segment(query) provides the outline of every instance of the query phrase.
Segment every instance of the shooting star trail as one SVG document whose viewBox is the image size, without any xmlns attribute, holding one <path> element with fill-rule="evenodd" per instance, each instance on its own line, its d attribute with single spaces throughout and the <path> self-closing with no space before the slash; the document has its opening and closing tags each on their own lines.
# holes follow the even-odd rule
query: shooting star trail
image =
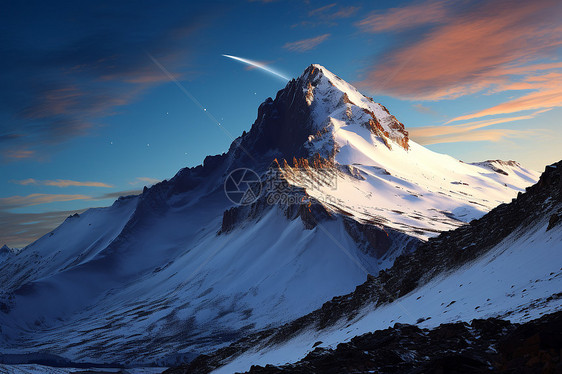
<svg viewBox="0 0 562 374">
<path fill-rule="evenodd" d="M 274 70 L 269 68 L 263 64 L 260 63 L 255 61 L 243 58 L 230 55 L 223 54 L 222 56 L 236 60 L 263 70 L 287 81 L 291 80 L 289 78 Z"/>
</svg>

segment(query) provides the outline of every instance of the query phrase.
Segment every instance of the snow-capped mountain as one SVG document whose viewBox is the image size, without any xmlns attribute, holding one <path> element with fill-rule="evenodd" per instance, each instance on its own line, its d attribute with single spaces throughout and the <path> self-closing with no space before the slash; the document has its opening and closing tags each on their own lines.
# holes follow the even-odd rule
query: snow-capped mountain
<svg viewBox="0 0 562 374">
<path fill-rule="evenodd" d="M 94 209 L 68 218 L 60 227 L 0 263 L 0 346 L 4 353 L 39 352 L 57 354 L 74 361 L 135 363 L 179 361 L 221 347 L 251 332 L 283 324 L 315 310 L 332 297 L 350 292 L 370 275 L 390 266 L 396 257 L 443 231 L 462 226 L 503 202 L 508 202 L 539 177 L 515 162 L 489 161 L 472 165 L 431 151 L 413 142 L 402 124 L 384 108 L 318 64 L 309 66 L 300 78 L 289 81 L 286 87 L 260 105 L 257 118 L 251 129 L 233 142 L 227 153 L 206 158 L 202 166 L 180 170 L 173 178 L 146 189 L 141 195 L 121 198 L 109 208 Z M 264 183 L 263 192 L 251 205 L 237 206 L 226 197 L 224 183 L 231 171 L 242 168 L 253 169 Z"/>
<path fill-rule="evenodd" d="M 229 373 L 238 372 L 265 373 L 310 373 L 351 371 L 355 373 L 441 372 L 426 367 L 436 364 L 439 358 L 447 357 L 455 362 L 445 372 L 454 372 L 467 363 L 467 372 L 492 371 L 502 365 L 497 354 L 499 337 L 507 335 L 511 326 L 499 318 L 515 323 L 527 323 L 522 329 L 527 337 L 512 336 L 508 348 L 511 365 L 524 366 L 531 372 L 543 372 L 560 362 L 558 353 L 549 358 L 547 351 L 556 352 L 560 350 L 560 332 L 540 328 L 540 322 L 530 322 L 552 313 L 556 322 L 549 327 L 560 326 L 562 303 L 562 161 L 547 167 L 537 184 L 529 188 L 510 203 L 501 205 L 469 225 L 444 233 L 419 246 L 415 253 L 399 257 L 392 267 L 370 278 L 352 293 L 334 298 L 315 311 L 285 325 L 254 334 L 208 356 L 201 356 L 189 365 L 171 369 L 165 373 L 176 374 Z M 424 339 L 434 333 L 433 344 L 428 347 Z M 472 344 L 480 339 L 482 348 L 475 348 Z M 454 338 L 444 346 L 442 339 Z M 337 364 L 343 364 L 346 369 L 337 370 Z M 483 329 L 491 324 L 497 325 L 491 329 Z M 466 322 L 475 320 L 469 328 Z"/>
</svg>

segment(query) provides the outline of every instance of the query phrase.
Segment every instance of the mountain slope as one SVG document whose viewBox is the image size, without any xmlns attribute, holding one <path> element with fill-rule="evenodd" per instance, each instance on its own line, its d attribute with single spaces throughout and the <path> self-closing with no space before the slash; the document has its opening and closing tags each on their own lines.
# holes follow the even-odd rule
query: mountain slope
<svg viewBox="0 0 562 374">
<path fill-rule="evenodd" d="M 444 323 L 471 320 L 477 318 L 501 317 L 516 322 L 525 322 L 562 309 L 562 205 L 562 161 L 546 168 L 538 183 L 530 188 L 511 203 L 499 206 L 483 217 L 467 226 L 443 234 L 419 247 L 414 254 L 399 257 L 392 267 L 367 281 L 350 294 L 332 299 L 316 311 L 279 328 L 260 332 L 217 352 L 213 356 L 199 358 L 189 367 L 173 369 L 170 373 L 242 372 L 254 365 L 279 365 L 300 360 L 316 347 L 331 348 L 356 336 L 390 327 L 396 323 L 416 324 L 421 327 L 432 328 Z"/>
<path fill-rule="evenodd" d="M 409 140 L 405 128 L 389 112 L 319 65 L 313 65 L 258 108 L 258 116 L 250 131 L 234 141 L 227 153 L 206 158 L 202 166 L 180 170 L 172 179 L 155 185 L 138 196 L 122 198 L 111 207 L 90 210 L 79 216 L 70 217 L 58 228 L 0 264 L 0 328 L 0 342 L 3 353 L 40 352 L 56 354 L 74 361 L 136 363 L 158 362 L 164 364 L 183 361 L 201 353 L 210 352 L 252 332 L 281 325 L 317 309 L 333 296 L 351 292 L 365 277 L 391 265 L 398 255 L 415 249 L 423 240 L 480 216 L 499 203 L 510 200 L 538 177 L 514 162 L 503 164 L 493 161 L 474 166 L 430 151 Z M 235 206 L 226 198 L 223 184 L 231 170 L 250 167 L 265 181 L 283 182 L 290 190 L 268 189 L 251 205 Z M 273 198 L 289 194 L 297 198 L 291 203 Z M 310 186 L 309 181 L 322 181 Z"/>
</svg>

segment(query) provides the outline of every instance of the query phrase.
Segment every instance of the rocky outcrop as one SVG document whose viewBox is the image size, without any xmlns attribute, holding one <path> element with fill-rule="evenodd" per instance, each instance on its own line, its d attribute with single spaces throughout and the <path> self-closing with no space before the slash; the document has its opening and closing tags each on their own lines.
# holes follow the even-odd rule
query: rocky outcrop
<svg viewBox="0 0 562 374">
<path fill-rule="evenodd" d="M 346 217 L 344 220 L 344 226 L 347 232 L 354 241 L 362 248 L 364 252 L 369 254 L 378 259 L 383 258 L 387 253 L 392 252 L 392 249 L 398 245 L 402 246 L 402 253 L 411 253 L 422 242 L 421 240 L 398 231 L 381 225 L 369 224 L 360 223 Z"/>
<path fill-rule="evenodd" d="M 562 312 L 558 312 L 521 325 L 494 318 L 473 320 L 470 324 L 460 322 L 441 325 L 433 330 L 421 329 L 414 325 L 395 324 L 394 327 L 355 337 L 350 342 L 339 344 L 335 350 L 318 347 L 298 362 L 281 366 L 254 366 L 246 373 L 255 374 L 276 374 L 280 373 L 303 374 L 320 373 L 324 374 L 355 373 L 487 373 L 492 372 L 515 373 L 553 373 L 562 372 Z"/>
</svg>

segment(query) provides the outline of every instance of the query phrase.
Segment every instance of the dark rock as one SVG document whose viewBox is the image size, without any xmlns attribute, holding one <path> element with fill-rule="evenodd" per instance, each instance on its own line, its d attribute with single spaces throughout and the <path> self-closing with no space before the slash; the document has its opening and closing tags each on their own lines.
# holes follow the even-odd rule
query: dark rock
<svg viewBox="0 0 562 374">
<path fill-rule="evenodd" d="M 549 222 L 548 226 L 546 231 L 547 231 L 551 230 L 554 226 L 560 222 L 560 216 L 557 214 L 553 214 L 550 219 Z"/>
<path fill-rule="evenodd" d="M 348 343 L 340 343 L 335 350 L 318 348 L 296 363 L 279 366 L 252 366 L 248 373 L 253 374 L 294 373 L 292 374 L 333 373 L 431 373 L 484 373 L 497 372 L 520 373 L 558 373 L 562 367 L 560 356 L 562 345 L 562 311 L 534 321 L 519 325 L 493 318 L 485 320 L 474 320 L 471 325 L 464 323 L 456 323 L 444 324 L 432 330 L 423 330 L 411 325 L 397 324 L 391 328 L 368 333 L 354 338 Z"/>
</svg>

